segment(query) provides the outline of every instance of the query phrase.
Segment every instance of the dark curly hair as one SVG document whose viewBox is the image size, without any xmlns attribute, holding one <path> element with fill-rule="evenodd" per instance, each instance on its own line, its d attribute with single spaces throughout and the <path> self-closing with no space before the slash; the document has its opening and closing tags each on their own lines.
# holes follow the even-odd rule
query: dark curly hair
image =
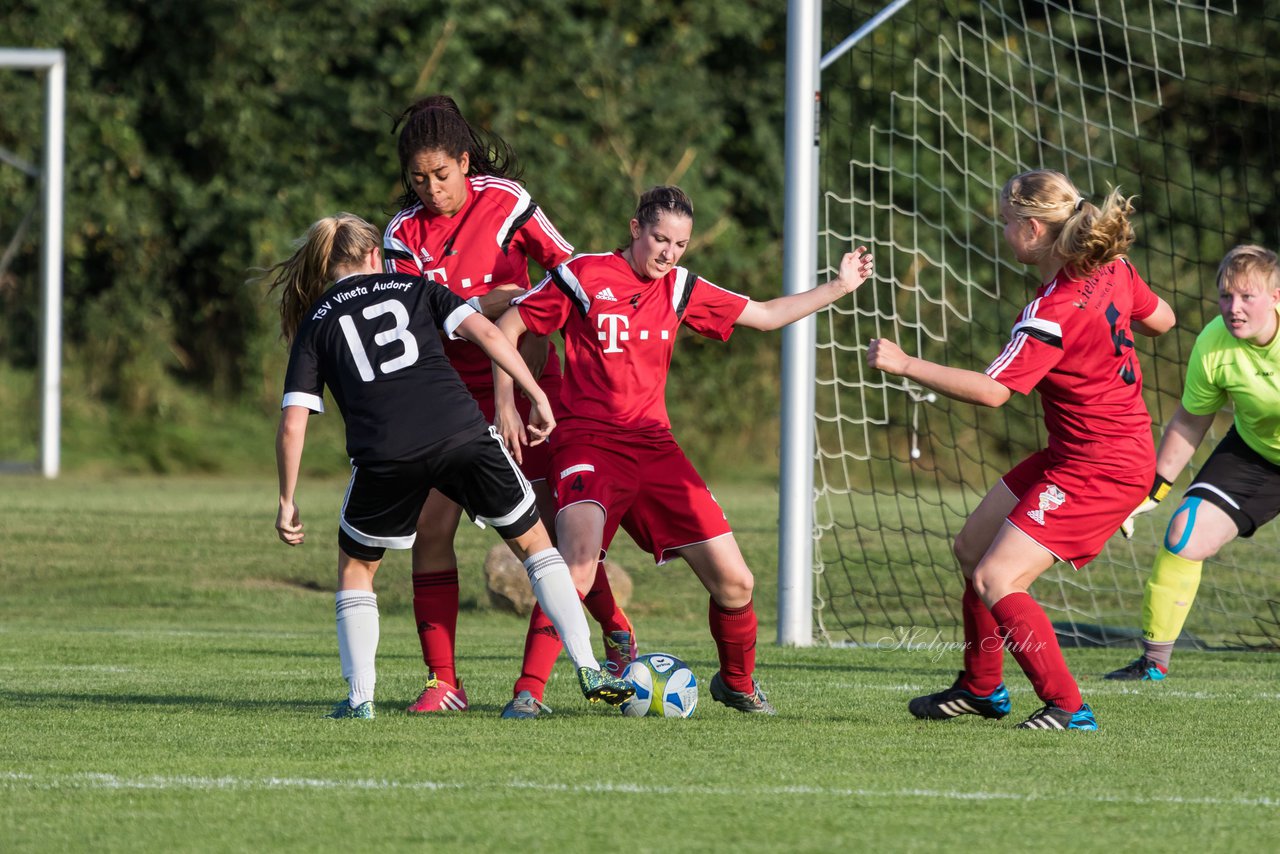
<svg viewBox="0 0 1280 854">
<path fill-rule="evenodd" d="M 432 95 L 417 101 L 402 112 L 393 125 L 392 133 L 398 132 L 398 150 L 403 191 L 397 202 L 401 209 L 411 206 L 419 200 L 409 176 L 409 165 L 413 157 L 423 151 L 442 151 L 451 158 L 459 159 L 465 151 L 470 157 L 469 175 L 490 175 L 519 181 L 522 173 L 514 150 L 498 135 L 474 129 L 464 118 L 455 101 L 447 95 Z"/>
</svg>

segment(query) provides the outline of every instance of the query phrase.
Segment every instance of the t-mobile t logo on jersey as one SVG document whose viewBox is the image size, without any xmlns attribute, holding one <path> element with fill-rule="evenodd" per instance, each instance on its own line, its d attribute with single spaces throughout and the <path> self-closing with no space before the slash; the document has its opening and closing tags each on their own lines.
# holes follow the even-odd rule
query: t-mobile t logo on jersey
<svg viewBox="0 0 1280 854">
<path fill-rule="evenodd" d="M 449 286 L 445 268 L 440 266 L 439 268 L 424 269 L 423 274 L 427 280 L 443 285 Z M 461 289 L 468 289 L 472 287 L 473 282 L 471 278 L 465 277 L 459 282 Z M 487 284 L 492 282 L 492 274 L 486 274 L 483 279 L 483 283 Z"/>
<path fill-rule="evenodd" d="M 629 317 L 619 314 L 599 314 L 598 319 L 598 340 L 607 342 L 603 353 L 612 353 L 623 352 L 622 348 L 618 346 L 619 341 L 629 341 Z"/>
</svg>

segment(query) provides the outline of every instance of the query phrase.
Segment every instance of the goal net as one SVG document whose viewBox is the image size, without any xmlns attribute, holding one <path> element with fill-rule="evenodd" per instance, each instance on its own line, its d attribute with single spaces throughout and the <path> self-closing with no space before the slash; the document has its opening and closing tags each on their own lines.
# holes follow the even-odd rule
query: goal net
<svg viewBox="0 0 1280 854">
<path fill-rule="evenodd" d="M 1036 287 L 1035 271 L 1018 264 L 1004 247 L 996 195 L 1010 175 L 1040 167 L 1062 170 L 1096 204 L 1115 185 L 1138 198 L 1132 259 L 1144 277 L 1177 311 L 1179 328 L 1155 341 L 1138 336 L 1147 402 L 1159 432 L 1179 401 L 1184 365 L 1196 335 L 1216 313 L 1215 269 L 1227 248 L 1249 241 L 1279 249 L 1276 66 L 1267 52 L 1280 41 L 1280 7 L 1259 2 L 955 0 L 911 3 L 823 72 L 818 263 L 832 276 L 844 251 L 861 242 L 875 248 L 877 280 L 820 316 L 817 331 L 814 622 L 817 638 L 833 643 L 924 642 L 961 636 L 961 579 L 950 546 L 967 515 L 1005 470 L 1045 443 L 1036 398 L 1017 395 L 998 411 L 957 403 L 865 367 L 868 339 L 883 336 L 930 360 L 982 371 L 1003 347 L 1015 318 Z M 1139 519 L 1133 542 L 1114 536 L 1101 556 L 1079 572 L 1058 563 L 1032 589 L 1068 644 L 1132 643 L 1139 634 L 1143 586 L 1166 523 L 1193 472 L 1231 424 L 1224 412 L 1161 510 Z M 1228 546 L 1204 568 L 1202 586 L 1186 626 L 1189 639 L 1212 645 L 1275 646 L 1280 637 L 1280 521 Z M 824 43 L 834 43 L 879 11 L 880 2 L 824 3 Z"/>
</svg>

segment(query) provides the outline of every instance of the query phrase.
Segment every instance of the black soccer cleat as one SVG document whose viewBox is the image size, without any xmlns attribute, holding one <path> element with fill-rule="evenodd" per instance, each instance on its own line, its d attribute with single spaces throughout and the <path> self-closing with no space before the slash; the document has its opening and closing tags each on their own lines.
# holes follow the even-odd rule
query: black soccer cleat
<svg viewBox="0 0 1280 854">
<path fill-rule="evenodd" d="M 753 679 L 752 684 L 753 689 L 750 693 L 734 691 L 724 683 L 718 671 L 712 678 L 710 685 L 710 692 L 713 699 L 733 709 L 746 713 L 776 715 L 776 709 L 770 704 L 760 686 L 759 682 Z"/>
<path fill-rule="evenodd" d="M 1096 731 L 1099 727 L 1090 707 L 1085 703 L 1077 712 L 1068 712 L 1050 703 L 1035 712 L 1025 721 L 1019 724 L 1015 728 L 1023 729 Z"/>
<path fill-rule="evenodd" d="M 1006 716 L 1011 710 L 1009 695 L 1003 682 L 989 695 L 978 695 L 958 686 L 964 674 L 962 670 L 951 688 L 943 691 L 915 698 L 910 701 L 908 707 L 911 714 L 919 719 L 946 720 L 966 714 L 976 714 L 986 718 L 998 720 Z"/>
<path fill-rule="evenodd" d="M 1125 666 L 1106 674 L 1105 679 L 1110 680 L 1160 681 L 1166 678 L 1167 670 L 1149 659 L 1144 655 Z"/>
</svg>

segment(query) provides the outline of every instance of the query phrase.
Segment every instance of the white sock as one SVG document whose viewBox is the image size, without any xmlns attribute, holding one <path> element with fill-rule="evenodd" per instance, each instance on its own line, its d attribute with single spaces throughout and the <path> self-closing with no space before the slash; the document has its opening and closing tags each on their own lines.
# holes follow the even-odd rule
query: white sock
<svg viewBox="0 0 1280 854">
<path fill-rule="evenodd" d="M 590 635 L 581 600 L 573 584 L 567 565 L 558 551 L 551 548 L 529 556 L 524 562 L 535 596 L 548 618 L 552 621 L 575 668 L 586 667 L 599 670 L 600 666 L 592 651 Z"/>
<path fill-rule="evenodd" d="M 349 702 L 353 708 L 373 699 L 376 679 L 375 661 L 379 638 L 379 617 L 376 594 L 360 590 L 338 590 L 335 597 L 336 625 L 342 675 L 350 687 Z"/>
</svg>

